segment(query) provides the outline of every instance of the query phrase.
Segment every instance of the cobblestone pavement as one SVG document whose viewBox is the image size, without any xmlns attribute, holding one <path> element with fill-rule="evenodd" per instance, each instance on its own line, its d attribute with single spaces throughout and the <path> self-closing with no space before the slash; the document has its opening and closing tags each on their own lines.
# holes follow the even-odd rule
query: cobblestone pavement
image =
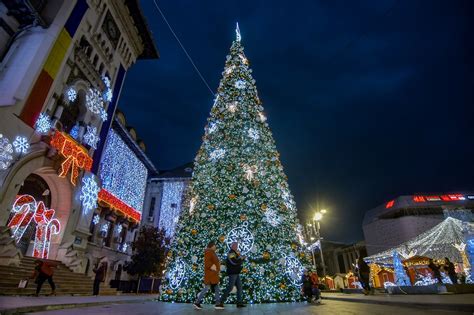
<svg viewBox="0 0 474 315">
<path fill-rule="evenodd" d="M 93 307 L 85 307 L 83 308 L 31 313 L 36 315 L 45 314 L 51 315 L 70 314 L 90 315 L 95 314 L 131 315 L 152 314 L 182 315 L 191 314 L 254 314 L 261 315 L 289 314 L 293 315 L 314 314 L 322 315 L 329 314 L 378 314 L 382 315 L 399 314 L 412 314 L 416 315 L 427 314 L 433 315 L 470 314 L 474 314 L 473 312 L 461 312 L 446 310 L 423 308 L 414 308 L 403 306 L 381 305 L 328 300 L 324 301 L 322 305 L 308 305 L 304 303 L 293 303 L 250 305 L 245 308 L 238 309 L 233 305 L 226 305 L 225 310 L 215 310 L 212 305 L 204 305 L 204 309 L 200 310 L 195 310 L 191 304 L 166 303 L 149 301 L 140 303 L 128 304 L 116 304 Z"/>
</svg>

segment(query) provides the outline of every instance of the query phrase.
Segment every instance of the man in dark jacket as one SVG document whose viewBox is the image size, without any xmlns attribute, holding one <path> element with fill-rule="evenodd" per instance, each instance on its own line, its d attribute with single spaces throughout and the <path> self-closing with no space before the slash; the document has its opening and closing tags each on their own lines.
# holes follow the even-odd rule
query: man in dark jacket
<svg viewBox="0 0 474 315">
<path fill-rule="evenodd" d="M 53 277 L 54 269 L 53 269 L 55 266 L 49 263 L 38 259 L 39 260 L 35 260 L 35 269 L 33 274 L 30 278 L 35 278 L 35 282 L 37 285 L 35 296 L 38 296 L 40 292 L 42 286 L 45 281 L 47 280 L 52 290 L 51 295 L 55 295 L 55 289 L 56 287 L 54 282 L 53 281 Z"/>
<path fill-rule="evenodd" d="M 457 275 L 454 264 L 450 261 L 448 257 L 445 257 L 445 270 L 447 270 L 448 275 L 453 285 L 458 283 Z"/>
<path fill-rule="evenodd" d="M 102 261 L 99 266 L 98 268 L 94 268 L 93 271 L 95 274 L 95 276 L 93 288 L 93 293 L 94 297 L 99 295 L 100 284 L 101 282 L 105 282 L 107 270 L 107 262 L 103 261 Z"/>
<path fill-rule="evenodd" d="M 302 289 L 304 297 L 306 298 L 308 303 L 311 303 L 312 301 L 312 286 L 311 275 L 309 271 L 307 270 L 305 270 L 302 276 Z"/>
<path fill-rule="evenodd" d="M 242 285 L 240 275 L 242 268 L 243 261 L 246 259 L 242 256 L 238 250 L 238 243 L 234 241 L 231 245 L 231 249 L 228 253 L 226 261 L 226 266 L 228 277 L 228 284 L 221 299 L 221 304 L 218 306 L 222 307 L 235 284 L 237 288 L 237 307 L 243 307 L 247 306 L 242 302 Z"/>
</svg>

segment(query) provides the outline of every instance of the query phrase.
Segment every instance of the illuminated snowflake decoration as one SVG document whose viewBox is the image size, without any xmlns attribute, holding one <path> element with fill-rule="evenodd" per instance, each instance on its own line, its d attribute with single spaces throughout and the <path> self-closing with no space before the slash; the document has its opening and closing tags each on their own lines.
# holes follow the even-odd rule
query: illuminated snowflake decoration
<svg viewBox="0 0 474 315">
<path fill-rule="evenodd" d="M 94 225 L 97 225 L 100 221 L 100 217 L 97 213 L 96 216 L 95 214 L 92 221 Z"/>
<path fill-rule="evenodd" d="M 48 132 L 51 128 L 52 124 L 51 120 L 48 115 L 44 114 L 46 113 L 41 113 L 38 118 L 35 124 L 35 130 L 40 133 L 44 134 Z"/>
<path fill-rule="evenodd" d="M 82 178 L 82 183 L 80 199 L 83 205 L 84 213 L 88 213 L 91 210 L 97 208 L 97 201 L 98 195 L 100 188 L 95 180 L 92 175 L 88 174 Z"/>
<path fill-rule="evenodd" d="M 77 91 L 73 88 L 75 87 L 71 87 L 67 88 L 64 94 L 67 102 L 70 103 L 74 102 L 77 98 Z"/>
<path fill-rule="evenodd" d="M 208 133 L 210 134 L 216 131 L 218 127 L 218 123 L 216 122 L 211 122 L 208 127 Z"/>
<path fill-rule="evenodd" d="M 79 125 L 77 124 L 75 125 L 74 125 L 69 133 L 71 137 L 77 140 L 79 135 Z"/>
<path fill-rule="evenodd" d="M 227 234 L 226 241 L 227 246 L 229 250 L 232 243 L 237 241 L 238 245 L 238 248 L 242 255 L 245 255 L 252 249 L 254 241 L 254 237 L 248 228 L 248 221 L 245 221 L 241 227 L 234 228 Z"/>
<path fill-rule="evenodd" d="M 235 82 L 235 87 L 238 89 L 244 89 L 246 86 L 246 82 L 243 80 L 240 79 Z"/>
<path fill-rule="evenodd" d="M 99 114 L 102 121 L 106 121 L 108 119 L 108 115 L 106 110 L 103 108 L 101 108 L 100 113 L 101 114 Z"/>
<path fill-rule="evenodd" d="M 13 145 L 17 153 L 21 153 L 25 154 L 27 153 L 30 146 L 26 137 L 22 136 L 17 136 L 15 140 L 13 141 Z"/>
<path fill-rule="evenodd" d="M 262 113 L 260 113 L 258 114 L 260 122 L 264 123 L 267 119 L 265 115 Z"/>
<path fill-rule="evenodd" d="M 10 165 L 13 158 L 12 153 L 13 155 L 13 149 L 12 145 L 9 140 L 9 139 L 0 134 L 0 169 L 4 170 L 7 169 Z"/>
<path fill-rule="evenodd" d="M 254 140 L 256 141 L 257 140 L 261 137 L 260 136 L 257 130 L 256 130 L 252 128 L 251 128 L 249 129 L 248 130 L 248 136 Z"/>
<path fill-rule="evenodd" d="M 124 253 L 127 252 L 129 246 L 128 243 L 124 243 L 122 246 L 122 250 Z"/>
<path fill-rule="evenodd" d="M 178 257 L 175 264 L 171 270 L 169 271 L 168 276 L 169 284 L 172 289 L 177 289 L 181 284 L 185 278 L 186 272 L 186 266 L 184 262 L 179 258 Z"/>
<path fill-rule="evenodd" d="M 83 138 L 85 143 L 95 149 L 97 148 L 97 143 L 98 143 L 100 139 L 98 135 L 97 128 L 95 127 L 87 126 L 87 130 L 86 133 Z"/>
<path fill-rule="evenodd" d="M 121 224 L 117 226 L 116 230 L 117 234 L 120 234 L 122 232 L 123 228 L 123 227 Z"/>
<path fill-rule="evenodd" d="M 110 79 L 106 76 L 103 76 L 102 79 L 106 87 L 106 89 L 103 94 L 103 97 L 104 101 L 109 102 L 112 100 L 112 95 L 111 83 Z"/>
<path fill-rule="evenodd" d="M 225 150 L 223 149 L 217 149 L 210 153 L 210 158 L 212 161 L 216 161 L 221 158 L 224 157 L 225 153 Z"/>
<path fill-rule="evenodd" d="M 100 93 L 97 89 L 89 89 L 89 90 L 86 96 L 86 106 L 88 110 L 97 115 L 99 115 L 103 109 L 103 101 L 102 97 Z"/>
<path fill-rule="evenodd" d="M 296 258 L 292 256 L 284 255 L 286 271 L 285 272 L 290 279 L 291 283 L 296 286 L 300 286 L 301 284 L 301 280 L 304 270 L 304 268 L 300 261 Z"/>
<path fill-rule="evenodd" d="M 274 227 L 278 226 L 280 224 L 282 220 L 280 216 L 278 214 L 274 209 L 268 209 L 265 213 L 265 221 Z"/>
<path fill-rule="evenodd" d="M 100 231 L 106 233 L 108 232 L 110 224 L 111 223 L 108 222 L 104 223 L 101 227 Z"/>
</svg>

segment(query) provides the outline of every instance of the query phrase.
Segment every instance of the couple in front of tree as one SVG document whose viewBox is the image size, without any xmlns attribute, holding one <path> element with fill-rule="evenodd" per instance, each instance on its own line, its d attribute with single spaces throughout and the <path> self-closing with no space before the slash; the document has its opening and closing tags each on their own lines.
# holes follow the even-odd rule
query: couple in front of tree
<svg viewBox="0 0 474 315">
<path fill-rule="evenodd" d="M 222 296 L 220 296 L 219 281 L 220 283 L 220 262 L 215 251 L 216 249 L 216 242 L 210 241 L 204 253 L 204 288 L 199 293 L 194 304 L 193 304 L 196 309 L 202 309 L 201 303 L 207 292 L 211 289 L 215 294 L 215 309 L 224 309 L 224 303 L 235 285 L 237 289 L 237 307 L 245 307 L 242 301 L 242 285 L 240 275 L 245 257 L 241 255 L 238 249 L 238 243 L 234 241 L 231 245 L 231 248 L 227 255 L 226 262 L 226 266 L 228 278 L 228 284 Z"/>
</svg>

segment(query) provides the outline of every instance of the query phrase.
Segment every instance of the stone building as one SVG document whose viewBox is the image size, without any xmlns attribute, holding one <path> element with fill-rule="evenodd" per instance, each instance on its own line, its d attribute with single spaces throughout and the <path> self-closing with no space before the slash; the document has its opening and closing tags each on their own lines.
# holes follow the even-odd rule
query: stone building
<svg viewBox="0 0 474 315">
<path fill-rule="evenodd" d="M 9 264 L 24 255 L 60 260 L 77 272 L 86 272 L 97 257 L 109 256 L 109 249 L 103 249 L 97 239 L 101 233 L 90 228 L 95 214 L 99 214 L 99 225 L 106 220 L 111 222 L 109 229 L 122 225 L 122 231 L 134 231 L 141 218 L 141 210 L 129 204 L 124 196 L 111 197 L 105 192 L 107 185 L 101 175 L 108 168 L 103 166 L 106 144 L 113 135 L 120 138 L 151 174 L 153 169 L 140 148 L 145 146 L 137 140 L 133 130 L 126 130 L 119 116 L 114 120 L 118 100 L 127 71 L 137 60 L 158 58 L 158 53 L 137 0 L 115 1 L 104 0 L 34 1 L 3 0 L 0 4 L 0 119 L 0 227 L 7 226 L 0 231 L 13 234 L 14 241 L 4 235 L 0 235 L 0 262 Z M 128 244 L 132 235 L 109 240 L 117 246 L 111 249 L 124 252 L 124 244 Z M 121 216 L 115 214 L 121 209 L 129 209 Z M 139 212 L 134 214 L 127 206 Z M 124 259 L 112 258 L 120 262 Z"/>
<path fill-rule="evenodd" d="M 149 181 L 143 217 L 143 224 L 152 225 L 164 229 L 167 236 L 173 237 L 179 217 L 183 210 L 185 202 L 191 202 L 186 199 L 187 193 L 193 170 L 193 163 L 191 162 L 174 169 L 161 171 L 159 175 L 150 178 Z"/>
</svg>

